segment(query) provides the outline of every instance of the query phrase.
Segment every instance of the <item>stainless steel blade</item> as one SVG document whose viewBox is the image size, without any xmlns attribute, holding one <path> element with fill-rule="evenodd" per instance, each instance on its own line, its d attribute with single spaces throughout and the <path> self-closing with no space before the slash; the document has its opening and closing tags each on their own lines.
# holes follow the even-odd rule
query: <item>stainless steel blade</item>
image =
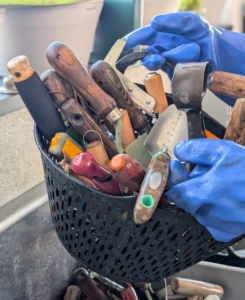
<svg viewBox="0 0 245 300">
<path fill-rule="evenodd" d="M 155 99 L 145 92 L 131 81 L 123 74 L 119 71 L 118 71 L 116 67 L 116 63 L 123 50 L 126 43 L 127 42 L 121 39 L 118 39 L 112 47 L 106 56 L 104 60 L 105 61 L 111 65 L 116 72 L 126 89 L 132 99 L 135 103 L 137 105 L 148 114 L 152 116 L 154 115 L 153 110 L 156 104 L 156 103 Z"/>
<path fill-rule="evenodd" d="M 145 146 L 148 152 L 152 155 L 156 154 L 160 151 L 166 151 L 167 147 L 167 152 L 170 156 L 172 160 L 176 159 L 174 152 L 174 147 L 179 143 L 183 141 L 188 139 L 187 118 L 185 113 L 177 110 L 176 105 L 172 104 L 160 115 L 154 126 L 145 141 Z"/>
</svg>

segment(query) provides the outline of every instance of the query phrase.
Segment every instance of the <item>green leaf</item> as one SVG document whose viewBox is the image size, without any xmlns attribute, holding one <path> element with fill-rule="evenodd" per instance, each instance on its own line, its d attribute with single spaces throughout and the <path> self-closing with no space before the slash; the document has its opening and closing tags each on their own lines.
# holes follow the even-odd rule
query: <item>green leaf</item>
<svg viewBox="0 0 245 300">
<path fill-rule="evenodd" d="M 201 0 L 182 0 L 179 7 L 179 11 L 185 11 L 194 10 L 198 10 L 201 6 Z"/>
</svg>

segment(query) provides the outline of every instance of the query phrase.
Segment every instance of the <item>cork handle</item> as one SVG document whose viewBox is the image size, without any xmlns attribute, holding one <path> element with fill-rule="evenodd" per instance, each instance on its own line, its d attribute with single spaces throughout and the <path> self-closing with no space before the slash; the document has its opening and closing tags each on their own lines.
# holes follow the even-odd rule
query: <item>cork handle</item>
<svg viewBox="0 0 245 300">
<path fill-rule="evenodd" d="M 26 80 L 31 77 L 34 73 L 34 70 L 33 70 L 27 57 L 22 55 L 23 56 L 18 56 L 10 60 L 7 64 L 7 69 L 10 73 L 12 76 L 15 82 L 21 82 Z"/>
</svg>

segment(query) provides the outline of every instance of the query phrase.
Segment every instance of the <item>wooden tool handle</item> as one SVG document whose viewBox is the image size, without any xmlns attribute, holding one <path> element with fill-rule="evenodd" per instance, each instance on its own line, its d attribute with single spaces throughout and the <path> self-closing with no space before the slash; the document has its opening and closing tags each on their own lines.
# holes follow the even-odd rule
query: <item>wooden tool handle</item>
<svg viewBox="0 0 245 300">
<path fill-rule="evenodd" d="M 78 58 L 66 44 L 57 41 L 50 44 L 46 51 L 46 55 L 47 59 L 51 66 L 55 69 L 57 73 L 70 83 L 84 98 L 93 111 L 103 119 L 116 108 L 116 104 L 115 100 L 105 93 L 96 83 L 90 75 L 88 71 Z"/>
<path fill-rule="evenodd" d="M 224 139 L 230 140 L 235 142 L 243 146 L 245 146 L 245 98 L 243 98 L 237 100 L 233 108 L 229 123 L 228 124 L 225 134 Z"/>
<path fill-rule="evenodd" d="M 165 93 L 163 84 L 162 80 L 161 75 L 155 72 L 153 72 L 147 74 L 144 80 L 144 83 L 148 94 L 154 98 L 156 102 L 156 104 L 154 108 L 154 113 L 156 114 L 160 114 L 168 107 L 168 103 L 167 98 Z"/>
<path fill-rule="evenodd" d="M 50 69 L 43 72 L 40 77 L 47 89 L 51 97 L 55 103 L 58 108 L 60 108 L 65 101 L 71 98 L 74 98 L 73 92 L 72 88 L 69 83 L 60 76 L 55 70 L 51 69 Z"/>
<path fill-rule="evenodd" d="M 245 76 L 229 73 L 217 71 L 212 74 L 211 79 L 209 86 L 209 88 L 212 92 L 220 94 L 225 96 L 229 96 L 236 99 L 245 97 Z"/>
<path fill-rule="evenodd" d="M 123 85 L 114 69 L 106 62 L 101 60 L 92 65 L 90 71 L 92 76 L 96 83 L 109 95 L 116 100 L 116 102 L 119 108 L 127 109 L 129 116 L 130 120 L 133 128 L 137 131 L 140 131 L 149 124 L 146 116 L 142 112 L 134 103 Z"/>
<path fill-rule="evenodd" d="M 134 132 L 133 131 L 129 117 L 127 110 L 124 109 L 122 112 L 122 119 L 121 117 L 122 123 L 122 145 L 124 149 L 129 145 L 135 140 Z"/>
<path fill-rule="evenodd" d="M 166 185 L 169 173 L 169 167 L 170 159 L 169 155 L 163 152 L 159 152 L 159 153 L 153 156 L 151 161 L 148 167 L 145 177 L 138 195 L 136 203 L 134 209 L 134 220 L 136 224 L 142 224 L 149 220 L 152 216 L 156 208 L 164 190 Z"/>
<path fill-rule="evenodd" d="M 15 85 L 22 99 L 30 113 L 36 124 L 46 138 L 50 141 L 57 132 L 65 132 L 66 128 L 61 118 L 60 114 L 54 104 L 48 92 L 40 78 L 37 74 L 32 68 L 27 57 L 25 56 L 18 56 L 8 62 L 7 67 L 8 70 L 12 75 L 15 82 Z"/>
<path fill-rule="evenodd" d="M 171 288 L 173 292 L 190 296 L 193 296 L 198 295 L 206 297 L 211 294 L 213 294 L 217 295 L 222 298 L 224 294 L 224 290 L 221 286 L 210 283 L 192 280 L 178 277 L 175 277 L 171 279 Z"/>
<path fill-rule="evenodd" d="M 7 64 L 7 69 L 11 74 L 14 80 L 14 82 L 19 82 L 24 81 L 31 77 L 34 73 L 34 70 L 33 70 L 27 57 L 22 55 L 20 56 L 18 56 L 10 60 Z"/>
<path fill-rule="evenodd" d="M 61 107 L 62 112 L 66 115 L 72 125 L 82 136 L 86 133 L 85 140 L 90 143 L 102 139 L 106 150 L 108 154 L 109 158 L 111 158 L 118 153 L 115 145 L 114 144 L 101 129 L 97 123 L 92 119 L 83 107 L 79 105 L 77 101 L 73 99 L 68 99 L 70 100 L 65 101 Z"/>
<path fill-rule="evenodd" d="M 110 170 L 110 162 L 107 154 L 104 147 L 103 143 L 100 141 L 95 141 L 93 142 L 88 144 L 85 151 L 92 155 L 96 162 L 103 167 L 108 170 Z"/>
<path fill-rule="evenodd" d="M 76 286 L 69 286 L 67 290 L 65 295 L 64 300 L 79 300 L 81 295 L 81 293 L 80 289 Z"/>
</svg>

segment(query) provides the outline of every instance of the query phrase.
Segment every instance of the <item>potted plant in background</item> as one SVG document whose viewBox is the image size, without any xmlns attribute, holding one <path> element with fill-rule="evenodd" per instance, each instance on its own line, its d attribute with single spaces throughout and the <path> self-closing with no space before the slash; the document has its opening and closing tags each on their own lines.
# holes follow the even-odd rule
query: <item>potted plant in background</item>
<svg viewBox="0 0 245 300">
<path fill-rule="evenodd" d="M 198 14 L 202 16 L 203 17 L 205 17 L 206 13 L 206 9 L 202 7 L 202 0 L 181 0 L 180 3 L 178 11 L 190 11 Z"/>
</svg>

